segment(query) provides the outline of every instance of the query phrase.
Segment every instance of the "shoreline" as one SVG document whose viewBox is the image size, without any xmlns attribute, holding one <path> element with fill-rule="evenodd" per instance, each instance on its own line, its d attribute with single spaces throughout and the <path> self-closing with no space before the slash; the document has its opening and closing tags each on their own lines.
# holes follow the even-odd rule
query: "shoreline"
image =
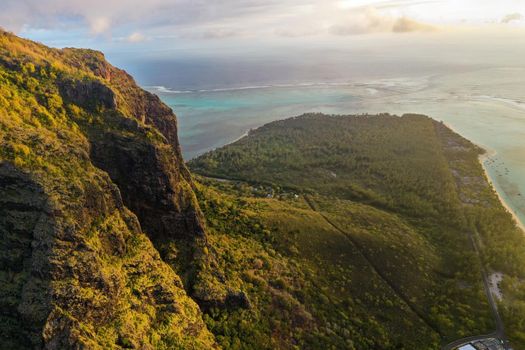
<svg viewBox="0 0 525 350">
<path fill-rule="evenodd" d="M 489 158 L 497 155 L 496 151 L 488 147 L 475 144 L 486 152 L 483 154 L 479 155 L 478 160 L 483 170 L 486 179 L 498 197 L 499 201 L 505 209 L 505 210 L 511 214 L 516 225 L 522 232 L 525 235 L 525 223 L 521 221 L 519 217 L 505 198 L 506 195 L 499 192 L 496 184 L 496 180 L 490 174 L 488 170 L 485 165 L 485 161 Z M 444 125 L 458 135 L 463 135 L 449 124 L 442 121 Z M 469 140 L 469 141 L 474 143 L 473 141 Z"/>
<path fill-rule="evenodd" d="M 240 136 L 234 140 L 230 142 L 223 144 L 223 145 L 211 148 L 208 150 L 192 157 L 187 159 L 184 157 L 185 160 L 183 161 L 186 163 L 200 156 L 201 155 L 217 150 L 219 148 L 227 146 L 232 144 L 236 142 L 249 135 L 249 133 L 251 129 L 249 129 Z"/>
<path fill-rule="evenodd" d="M 249 135 L 249 133 L 251 129 L 250 129 L 246 131 L 240 136 L 234 140 L 228 143 L 223 146 L 220 147 L 222 147 L 233 144 L 234 143 Z"/>
<path fill-rule="evenodd" d="M 485 165 L 485 163 L 489 158 L 497 155 L 497 152 L 493 150 L 488 150 L 484 148 L 486 153 L 479 156 L 478 159 L 483 170 L 486 178 L 490 185 L 494 190 L 498 197 L 500 202 L 506 210 L 508 212 L 512 215 L 517 227 L 525 234 L 525 224 L 524 224 L 508 202 L 504 198 L 505 194 L 502 195 L 498 190 L 498 188 L 495 183 L 495 179 L 491 177 L 489 172 Z"/>
<path fill-rule="evenodd" d="M 479 155 L 478 160 L 484 173 L 485 177 L 487 181 L 494 191 L 498 197 L 499 201 L 506 211 L 510 213 L 517 227 L 525 234 L 525 224 L 516 213 L 506 199 L 506 194 L 499 192 L 496 179 L 491 176 L 489 170 L 486 168 L 485 163 L 488 158 L 493 157 L 497 155 L 496 151 L 485 146 L 481 146 L 477 144 L 475 144 L 486 152 L 483 154 Z M 241 135 L 232 141 L 225 144 L 223 147 L 234 143 L 249 135 L 251 129 L 248 129 Z M 441 122 L 448 128 L 458 135 L 463 135 L 448 123 L 434 119 L 438 122 Z M 216 148 L 212 149 L 215 150 Z"/>
</svg>

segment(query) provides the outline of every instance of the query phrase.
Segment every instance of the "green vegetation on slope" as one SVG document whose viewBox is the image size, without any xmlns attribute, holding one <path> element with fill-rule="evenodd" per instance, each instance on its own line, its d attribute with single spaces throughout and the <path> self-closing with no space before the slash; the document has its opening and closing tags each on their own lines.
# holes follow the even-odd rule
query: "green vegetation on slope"
<svg viewBox="0 0 525 350">
<path fill-rule="evenodd" d="M 384 329 L 384 340 L 374 342 L 374 337 L 365 337 L 373 343 L 359 343 L 358 348 L 379 348 L 401 335 L 391 330 L 399 325 L 399 318 L 389 318 L 390 313 L 398 315 L 401 303 L 435 335 L 424 341 L 405 331 L 397 341 L 408 349 L 418 339 L 417 347 L 437 348 L 430 339 L 437 339 L 443 343 L 466 336 L 492 332 L 496 328 L 482 286 L 480 261 L 471 244 L 471 234 L 482 249 L 482 260 L 489 270 L 505 272 L 505 299 L 501 306 L 509 335 L 516 347 L 522 346 L 523 312 L 522 285 L 525 243 L 523 237 L 501 205 L 486 180 L 478 160 L 482 151 L 441 124 L 423 116 L 330 116 L 313 114 L 267 124 L 237 142 L 206 154 L 190 162 L 191 169 L 205 176 L 238 180 L 251 184 L 252 190 L 244 191 L 244 195 L 250 197 L 262 186 L 267 188 L 266 193 L 271 196 L 282 192 L 304 194 L 314 212 L 340 234 L 346 235 L 368 267 L 376 271 L 378 279 L 376 288 L 366 288 L 346 270 L 339 271 L 340 278 L 347 277 L 350 282 L 341 289 L 351 298 L 366 293 L 379 301 L 375 308 L 382 314 L 377 324 Z M 272 222 L 288 211 L 275 205 L 270 214 L 256 213 L 263 225 L 276 237 L 297 252 L 306 243 L 300 236 L 313 230 L 324 236 L 323 231 L 297 213 L 273 226 Z M 318 266 L 323 266 L 314 258 L 326 249 L 326 259 L 333 255 L 328 248 L 317 244 L 318 253 L 305 251 L 301 265 L 306 267 L 308 261 Z M 351 314 L 333 303 L 328 313 L 341 320 L 340 313 Z M 315 299 L 303 302 L 304 308 L 314 315 L 318 306 Z M 329 279 L 315 278 L 316 282 L 335 293 L 330 285 L 334 275 Z M 389 289 L 394 296 L 388 304 L 381 295 L 381 289 Z M 303 224 L 294 231 L 285 229 L 293 220 Z M 347 263 L 350 270 L 363 270 L 355 260 Z M 260 206 L 276 199 L 253 199 Z M 297 257 L 285 249 L 282 254 L 285 258 Z M 374 304 L 368 303 L 364 309 L 373 314 Z M 385 305 L 398 305 L 390 311 Z M 359 315 L 358 319 L 364 322 L 367 316 Z M 425 333 L 425 326 L 417 328 Z M 321 271 L 330 271 L 324 266 Z"/>
<path fill-rule="evenodd" d="M 135 215 L 125 206 L 131 195 L 115 185 L 100 160 L 94 161 L 92 151 L 96 144 L 90 130 L 97 130 L 100 137 L 111 130 L 147 149 L 160 159 L 150 172 L 168 179 L 170 185 L 165 185 L 178 199 L 164 205 L 173 212 L 172 219 L 180 218 L 187 207 L 195 212 L 193 193 L 180 171 L 184 168 L 175 143 L 151 125 L 147 125 L 133 114 L 122 91 L 114 88 L 98 67 L 111 68 L 100 53 L 87 50 L 54 50 L 0 31 L 0 349 L 67 349 L 71 348 L 110 349 L 136 348 L 147 349 L 177 349 L 198 348 L 207 349 L 215 347 L 214 336 L 207 330 L 198 306 L 186 293 L 178 276 L 160 257 Z M 160 118 L 168 124 L 174 115 L 164 117 L 162 106 L 155 106 L 155 98 L 144 95 L 141 100 L 150 112 L 147 118 Z M 125 80 L 127 76 L 113 68 L 113 80 Z M 168 162 L 180 167 L 177 171 L 162 166 Z M 133 148 L 118 153 L 133 158 Z M 119 88 L 132 88 L 134 83 L 129 80 Z M 195 233 L 187 228 L 186 235 L 191 236 Z M 179 212 L 170 209 L 178 205 Z M 150 193 L 157 193 L 149 186 Z"/>
<path fill-rule="evenodd" d="M 419 116 L 405 116 L 400 123 L 395 117 L 362 116 L 357 118 L 334 117 L 329 119 L 320 115 L 309 115 L 271 123 L 251 132 L 250 136 L 191 161 L 190 165 L 193 170 L 204 175 L 245 180 L 315 191 L 321 193 L 373 204 L 380 207 L 401 210 L 413 216 L 424 216 L 442 214 L 456 221 L 460 221 L 454 183 L 430 119 Z"/>
<path fill-rule="evenodd" d="M 297 348 L 380 349 L 433 349 L 438 347 L 440 337 L 420 319 L 373 270 L 348 238 L 326 223 L 318 213 L 310 208 L 303 198 L 268 199 L 253 196 L 249 185 L 222 183 L 201 179 L 205 185 L 199 185 L 198 194 L 209 224 L 209 235 L 214 251 L 209 252 L 225 264 L 204 269 L 200 276 L 203 286 L 207 286 L 207 271 L 211 274 L 222 273 L 228 288 L 246 293 L 250 306 L 243 308 L 229 308 L 209 307 L 205 321 L 222 346 L 233 349 L 272 348 L 293 349 Z"/>
</svg>

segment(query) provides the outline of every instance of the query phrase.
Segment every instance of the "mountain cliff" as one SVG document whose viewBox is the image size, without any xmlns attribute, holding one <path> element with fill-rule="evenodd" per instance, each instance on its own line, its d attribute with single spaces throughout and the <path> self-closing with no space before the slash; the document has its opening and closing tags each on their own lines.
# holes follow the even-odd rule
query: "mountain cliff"
<svg viewBox="0 0 525 350">
<path fill-rule="evenodd" d="M 0 348 L 92 349 L 129 348 L 156 349 L 191 348 L 214 348 L 215 340 L 203 322 L 198 306 L 185 292 L 179 273 L 187 280 L 193 273 L 207 243 L 201 215 L 192 190 L 192 180 L 182 160 L 178 142 L 176 116 L 157 97 L 140 89 L 128 74 L 109 65 L 100 52 L 74 49 L 52 49 L 1 31 L 0 36 L 0 282 Z"/>
</svg>

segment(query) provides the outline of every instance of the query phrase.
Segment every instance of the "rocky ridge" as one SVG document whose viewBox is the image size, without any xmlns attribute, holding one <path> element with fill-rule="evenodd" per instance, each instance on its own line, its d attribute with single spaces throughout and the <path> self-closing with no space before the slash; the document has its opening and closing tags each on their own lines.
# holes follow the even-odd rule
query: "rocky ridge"
<svg viewBox="0 0 525 350">
<path fill-rule="evenodd" d="M 201 213 L 192 190 L 192 180 L 183 162 L 177 138 L 176 116 L 157 97 L 141 90 L 127 73 L 110 65 L 98 51 L 73 49 L 53 49 L 17 37 L 7 32 L 0 32 L 0 279 L 4 287 L 0 291 L 0 348 L 88 349 L 135 348 L 147 349 L 216 348 L 214 337 L 205 326 L 198 306 L 187 294 L 177 272 L 183 275 L 188 290 L 198 260 L 205 259 L 206 235 Z"/>
</svg>

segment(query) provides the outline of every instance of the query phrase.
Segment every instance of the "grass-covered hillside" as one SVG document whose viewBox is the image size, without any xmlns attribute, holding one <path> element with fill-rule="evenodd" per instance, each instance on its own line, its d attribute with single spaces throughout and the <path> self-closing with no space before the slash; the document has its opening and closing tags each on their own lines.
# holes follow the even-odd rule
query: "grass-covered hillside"
<svg viewBox="0 0 525 350">
<path fill-rule="evenodd" d="M 326 343 L 337 348 L 374 349 L 387 348 L 436 349 L 452 340 L 467 336 L 491 333 L 496 328 L 482 284 L 481 272 L 482 264 L 490 271 L 502 271 L 505 275 L 503 286 L 504 298 L 500 305 L 508 335 L 516 349 L 525 348 L 524 319 L 525 240 L 489 186 L 478 160 L 482 150 L 428 117 L 416 115 L 397 116 L 332 116 L 313 114 L 271 123 L 251 132 L 247 137 L 189 162 L 191 170 L 207 177 L 199 195 L 209 221 L 211 238 L 223 242 L 222 235 L 235 240 L 239 248 L 227 253 L 232 264 L 227 271 L 238 270 L 230 279 L 260 297 L 249 315 L 256 320 L 264 319 L 266 314 L 280 310 L 274 299 L 274 293 L 286 293 L 290 298 L 289 305 L 294 305 L 310 315 L 310 330 L 303 333 L 294 329 L 293 316 L 281 321 L 278 328 L 290 337 L 288 343 L 307 348 Z M 205 320 L 210 327 L 225 332 L 219 341 L 230 342 L 241 335 L 232 330 L 241 318 L 237 311 L 216 313 L 212 309 Z M 252 251 L 255 244 L 280 263 L 269 263 L 258 269 L 242 250 Z M 249 330 L 282 338 L 283 334 L 272 334 L 272 327 L 258 320 Z M 284 272 L 283 283 L 276 283 L 272 276 L 274 265 Z M 258 235 L 237 219 L 250 218 L 249 224 L 260 228 Z M 476 254 L 471 239 L 481 248 L 481 254 Z M 231 179 L 227 183 L 209 178 Z"/>
</svg>

